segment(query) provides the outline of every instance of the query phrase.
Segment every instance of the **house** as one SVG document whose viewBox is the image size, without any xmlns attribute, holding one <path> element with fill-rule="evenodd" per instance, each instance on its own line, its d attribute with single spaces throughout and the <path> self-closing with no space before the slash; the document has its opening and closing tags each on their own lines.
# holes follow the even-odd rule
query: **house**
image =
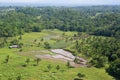
<svg viewBox="0 0 120 80">
<path fill-rule="evenodd" d="M 19 46 L 17 45 L 11 45 L 13 46 L 9 46 L 9 48 L 19 48 Z"/>
</svg>

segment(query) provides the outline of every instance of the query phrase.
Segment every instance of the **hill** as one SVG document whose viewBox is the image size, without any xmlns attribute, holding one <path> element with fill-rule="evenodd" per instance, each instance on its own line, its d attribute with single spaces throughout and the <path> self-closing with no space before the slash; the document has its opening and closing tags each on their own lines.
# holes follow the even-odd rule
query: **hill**
<svg viewBox="0 0 120 80">
<path fill-rule="evenodd" d="M 65 48 L 67 46 L 72 44 L 68 42 L 68 44 L 64 45 L 64 39 L 60 42 L 56 40 L 58 40 L 62 38 L 60 37 L 64 34 L 63 38 L 68 37 L 67 40 L 73 36 L 76 32 L 63 32 L 58 30 L 44 30 L 39 33 L 40 32 L 29 33 L 25 33 L 27 34 L 22 35 L 22 39 L 19 41 L 23 43 L 23 44 L 22 48 L 19 49 L 15 48 L 11 49 L 7 48 L 8 47 L 0 49 L 0 57 L 1 55 L 0 61 L 1 65 L 0 66 L 0 71 L 1 79 L 4 80 L 18 80 L 19 77 L 22 80 L 54 80 L 52 79 L 59 80 L 65 80 L 67 79 L 72 80 L 75 78 L 77 78 L 77 74 L 80 73 L 85 75 L 84 80 L 113 80 L 113 78 L 106 73 L 104 69 L 105 68 L 100 69 L 94 68 L 96 67 L 86 68 L 88 67 L 70 68 L 68 69 L 66 65 L 67 63 L 63 61 L 59 60 L 49 59 L 42 59 L 40 60 L 38 65 L 36 65 L 35 54 L 53 54 L 49 50 L 44 48 L 45 47 L 39 46 L 38 48 L 37 44 L 39 41 L 43 46 L 44 40 L 48 42 L 49 42 L 50 46 L 54 48 L 56 47 L 53 47 L 56 45 L 58 46 L 55 48 Z M 58 64 L 60 67 L 61 68 L 57 70 L 56 67 Z M 5 62 L 8 57 L 9 54 L 9 59 L 7 63 Z M 46 35 L 48 37 L 48 35 L 52 37 L 47 38 L 46 39 Z M 20 37 L 14 37 L 13 39 L 17 39 Z M 12 39 L 8 39 L 8 41 L 12 40 Z M 56 39 L 56 36 L 60 36 L 58 37 Z M 40 40 L 43 38 L 43 41 Z M 54 44 L 56 44 L 53 46 L 52 45 Z M 74 43 L 74 41 L 71 42 Z M 22 50 L 22 51 L 19 50 L 23 49 Z M 59 42 L 57 43 L 55 42 Z M 57 44 L 59 43 L 59 45 Z"/>
</svg>

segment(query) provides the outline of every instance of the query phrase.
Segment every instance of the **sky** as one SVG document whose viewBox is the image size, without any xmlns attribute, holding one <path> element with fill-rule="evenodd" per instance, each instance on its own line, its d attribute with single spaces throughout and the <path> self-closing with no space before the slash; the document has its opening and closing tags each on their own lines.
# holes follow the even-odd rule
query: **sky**
<svg viewBox="0 0 120 80">
<path fill-rule="evenodd" d="M 27 4 L 31 3 L 35 3 L 39 4 L 37 3 L 43 4 L 41 3 L 46 4 L 51 4 L 56 5 L 61 4 L 65 5 L 65 4 L 69 5 L 67 4 L 78 5 L 120 5 L 120 0 L 0 0 L 0 3 L 27 3 Z"/>
</svg>

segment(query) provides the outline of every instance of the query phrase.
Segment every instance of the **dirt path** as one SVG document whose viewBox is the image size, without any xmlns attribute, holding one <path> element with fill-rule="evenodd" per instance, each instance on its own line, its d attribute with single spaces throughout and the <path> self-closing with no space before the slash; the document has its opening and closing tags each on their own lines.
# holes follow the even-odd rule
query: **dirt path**
<svg viewBox="0 0 120 80">
<path fill-rule="evenodd" d="M 47 58 L 51 59 L 62 60 L 66 62 L 69 61 L 72 67 L 73 66 L 74 67 L 87 66 L 87 60 L 86 60 L 83 58 L 73 56 L 71 52 L 66 51 L 62 49 L 51 49 L 51 52 L 55 53 L 53 55 L 47 54 L 40 55 L 36 55 L 34 56 L 40 58 L 44 58 L 49 59 Z M 76 58 L 77 58 L 79 62 L 80 63 L 75 63 L 74 60 Z"/>
</svg>

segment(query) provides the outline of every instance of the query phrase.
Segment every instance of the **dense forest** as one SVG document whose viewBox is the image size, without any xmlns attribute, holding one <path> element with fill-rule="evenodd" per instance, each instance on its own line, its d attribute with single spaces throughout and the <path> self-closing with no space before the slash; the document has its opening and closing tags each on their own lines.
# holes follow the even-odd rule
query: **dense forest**
<svg viewBox="0 0 120 80">
<path fill-rule="evenodd" d="M 78 33 L 79 34 L 75 34 L 74 37 L 78 37 L 81 35 L 80 32 L 84 32 L 88 34 L 89 35 L 95 35 L 81 40 L 76 40 L 75 44 L 71 45 L 70 48 L 75 54 L 73 55 L 78 55 L 81 53 L 85 56 L 93 59 L 90 59 L 90 64 L 98 68 L 105 67 L 107 63 L 109 66 L 106 70 L 109 74 L 119 79 L 120 79 L 120 32 L 120 6 L 87 6 L 85 7 L 0 7 L 0 38 L 1 36 L 0 46 L 1 48 L 7 45 L 6 39 L 10 37 L 14 37 L 20 35 L 20 36 L 27 32 L 27 33 L 34 32 L 39 32 L 44 29 L 58 29 L 64 31 L 77 31 Z"/>
<path fill-rule="evenodd" d="M 65 7 L 13 7 L 1 8 L 0 11 L 1 12 L 0 17 L 0 26 L 1 26 L 0 36 L 8 37 L 17 35 L 25 32 L 29 32 L 33 31 L 34 32 L 38 32 L 43 29 L 51 29 L 56 28 L 65 31 L 71 31 L 86 32 L 90 34 L 98 35 L 103 36 L 109 36 L 109 37 L 113 36 L 117 38 L 119 38 L 120 32 L 120 28 L 119 24 L 120 18 L 120 13 L 119 6 L 100 6 L 102 7 L 97 6 L 95 7 L 75 7 L 69 8 Z M 9 28 L 9 32 L 8 30 Z"/>
</svg>

